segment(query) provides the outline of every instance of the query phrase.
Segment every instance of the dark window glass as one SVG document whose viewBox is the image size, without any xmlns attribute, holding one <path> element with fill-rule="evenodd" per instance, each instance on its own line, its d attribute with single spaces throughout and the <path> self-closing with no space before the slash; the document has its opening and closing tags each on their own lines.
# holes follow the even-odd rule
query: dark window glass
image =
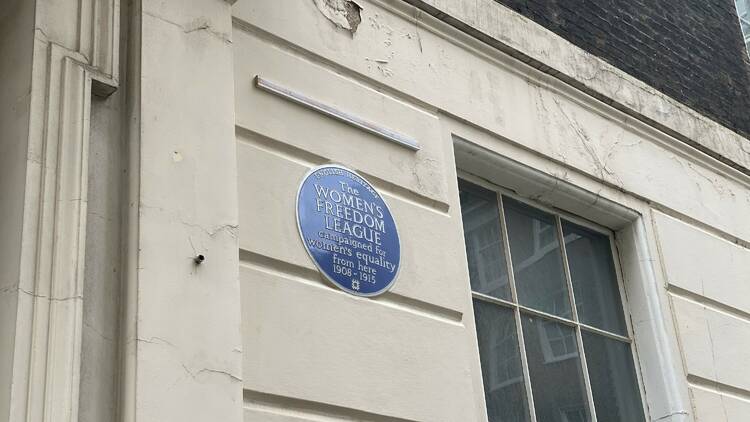
<svg viewBox="0 0 750 422">
<path fill-rule="evenodd" d="M 472 290 L 481 293 L 510 301 L 511 296 L 505 256 L 503 248 L 499 209 L 496 193 L 461 180 L 459 184 L 461 208 L 463 223 L 466 249 Z"/>
<path fill-rule="evenodd" d="M 579 321 L 585 324 L 622 335 L 627 335 L 621 300 L 609 237 L 564 221 L 562 227 L 565 240 L 566 250 L 575 298 Z"/>
<path fill-rule="evenodd" d="M 570 301 L 564 271 L 561 251 L 555 218 L 551 215 L 504 196 L 503 201 L 517 294 L 520 304 L 551 314 L 567 318 L 571 317 Z"/>
<path fill-rule="evenodd" d="M 636 377 L 630 345 L 624 342 L 605 337 L 600 335 L 584 331 L 582 333 L 590 381 L 598 420 L 610 422 L 618 422 L 641 421 L 645 419 Z"/>
<path fill-rule="evenodd" d="M 532 398 L 537 422 L 590 422 L 595 414 L 599 422 L 641 421 L 645 419 L 635 368 L 610 237 L 503 195 L 499 206 L 499 193 L 459 180 L 460 200 L 485 396 L 489 421 L 528 422 L 532 417 L 529 403 Z M 507 230 L 507 237 L 503 237 L 502 222 Z M 508 273 L 509 263 L 513 273 Z"/>
<path fill-rule="evenodd" d="M 474 309 L 483 379 L 488 416 L 490 422 L 525 422 L 529 420 L 529 415 L 515 323 L 512 310 L 477 300 L 474 300 Z"/>
<path fill-rule="evenodd" d="M 556 322 L 528 315 L 522 315 L 522 324 L 527 358 L 537 420 L 548 422 L 569 422 L 568 415 L 581 415 L 586 422 L 590 420 L 582 368 L 576 341 L 575 329 Z"/>
</svg>

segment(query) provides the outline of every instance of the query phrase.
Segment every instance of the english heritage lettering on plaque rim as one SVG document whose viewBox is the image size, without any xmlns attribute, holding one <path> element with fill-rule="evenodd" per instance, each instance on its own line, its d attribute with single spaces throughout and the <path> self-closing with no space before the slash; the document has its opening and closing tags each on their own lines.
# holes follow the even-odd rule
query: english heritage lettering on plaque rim
<svg viewBox="0 0 750 422">
<path fill-rule="evenodd" d="M 400 269 L 401 247 L 396 223 L 387 204 L 382 197 L 369 182 L 352 170 L 340 165 L 328 164 L 313 168 L 302 179 L 297 196 L 296 209 L 298 229 L 305 248 L 319 270 L 329 281 L 350 294 L 361 296 L 376 296 L 389 290 L 397 278 Z"/>
</svg>

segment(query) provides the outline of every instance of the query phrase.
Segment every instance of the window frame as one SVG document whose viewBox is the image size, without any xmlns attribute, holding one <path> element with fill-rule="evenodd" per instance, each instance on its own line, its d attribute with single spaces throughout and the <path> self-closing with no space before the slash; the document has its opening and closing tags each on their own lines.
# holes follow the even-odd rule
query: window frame
<svg viewBox="0 0 750 422">
<path fill-rule="evenodd" d="M 747 54 L 750 55 L 750 3 L 746 0 L 734 0 L 735 12 L 739 23 L 745 49 Z M 748 30 L 746 32 L 746 26 Z"/>
<path fill-rule="evenodd" d="M 502 249 L 505 255 L 506 268 L 511 296 L 511 301 L 476 292 L 469 287 L 471 298 L 502 307 L 513 311 L 527 403 L 531 422 L 537 421 L 521 318 L 522 312 L 542 319 L 559 323 L 574 329 L 578 351 L 580 356 L 586 397 L 592 422 L 598 422 L 582 336 L 583 330 L 629 344 L 644 416 L 648 420 L 650 412 L 648 408 L 647 399 L 635 337 L 634 329 L 621 265 L 620 256 L 615 238 L 616 231 L 584 218 L 570 213 L 562 209 L 552 207 L 519 195 L 513 191 L 460 168 L 456 172 L 457 178 L 494 192 L 496 198 L 500 225 Z M 504 211 L 503 195 L 529 206 L 550 214 L 554 217 L 563 261 L 564 274 L 568 291 L 568 298 L 572 308 L 570 319 L 551 314 L 519 304 Z M 610 250 L 625 321 L 627 337 L 613 333 L 580 322 L 571 277 L 562 226 L 564 220 L 606 236 L 609 240 Z M 551 362 L 567 359 L 567 356 L 557 357 L 551 356 Z"/>
</svg>

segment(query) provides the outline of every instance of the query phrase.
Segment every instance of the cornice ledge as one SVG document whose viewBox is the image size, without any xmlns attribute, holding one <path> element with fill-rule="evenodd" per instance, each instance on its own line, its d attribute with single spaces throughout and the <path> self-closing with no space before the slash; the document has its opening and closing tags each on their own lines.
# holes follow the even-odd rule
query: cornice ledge
<svg viewBox="0 0 750 422">
<path fill-rule="evenodd" d="M 77 0 L 70 2 L 62 2 L 57 6 L 53 6 L 53 2 L 41 2 L 37 5 L 38 9 L 35 20 L 35 40 L 49 44 L 43 48 L 55 48 L 66 52 L 65 55 L 69 56 L 87 67 L 87 70 L 96 75 L 97 84 L 108 86 L 96 89 L 95 95 L 106 96 L 115 91 L 119 85 L 120 0 Z"/>
<path fill-rule="evenodd" d="M 750 175 L 750 141 L 737 133 L 681 103 L 597 57 L 587 52 L 520 14 L 492 0 L 402 0 L 481 41 L 508 54 L 625 113 L 657 129 L 743 173 Z"/>
</svg>

